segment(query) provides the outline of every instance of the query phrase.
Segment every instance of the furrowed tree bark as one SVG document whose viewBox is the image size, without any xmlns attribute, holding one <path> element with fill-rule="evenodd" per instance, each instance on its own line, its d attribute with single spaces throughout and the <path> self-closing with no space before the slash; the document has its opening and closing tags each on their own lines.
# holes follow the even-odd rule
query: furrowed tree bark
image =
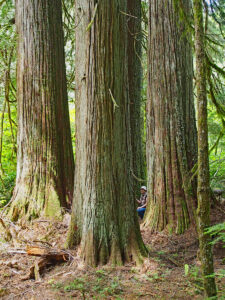
<svg viewBox="0 0 225 300">
<path fill-rule="evenodd" d="M 142 66 L 141 62 L 142 52 L 142 42 L 141 13 L 141 0 L 129 0 L 127 3 L 127 10 L 128 14 L 127 18 L 128 34 L 128 75 L 129 89 L 130 109 L 131 131 L 131 141 L 133 156 L 133 165 L 134 193 L 135 197 L 139 196 L 140 192 L 141 179 L 144 180 L 145 178 L 145 164 L 143 148 L 142 141 L 143 127 L 143 117 L 141 113 L 141 100 L 142 78 Z"/>
<path fill-rule="evenodd" d="M 16 23 L 18 34 L 18 56 L 17 79 L 18 119 L 18 156 L 16 185 L 13 196 L 13 202 L 9 214 L 14 221 L 22 217 L 29 218 L 43 215 L 51 217 L 61 217 L 61 207 L 67 207 L 72 200 L 74 164 L 72 148 L 66 86 L 66 78 L 62 21 L 61 0 L 55 0 L 31 0 L 16 0 Z"/>
<path fill-rule="evenodd" d="M 130 134 L 130 121 L 127 58 L 127 34 L 126 17 L 122 12 L 127 13 L 126 0 L 117 0 L 110 2 L 106 0 L 97 1 L 91 0 L 76 0 L 76 18 L 77 22 L 76 33 L 76 155 L 76 169 L 74 199 L 71 222 L 67 242 L 69 248 L 80 245 L 81 256 L 86 264 L 90 265 L 107 264 L 121 264 L 127 261 L 140 261 L 142 256 L 147 253 L 141 237 L 138 223 L 135 202 L 132 196 L 132 183 L 131 166 L 132 158 Z"/>
<path fill-rule="evenodd" d="M 205 230 L 210 226 L 210 197 L 211 193 L 210 188 L 209 163 L 208 152 L 209 154 L 208 141 L 207 109 L 207 99 L 206 78 L 207 70 L 206 66 L 205 47 L 204 33 L 202 0 L 194 0 L 194 12 L 195 34 L 196 71 L 197 102 L 198 119 L 198 186 L 197 193 L 198 199 L 197 220 L 197 224 L 200 250 L 201 264 L 204 288 L 207 298 L 210 297 L 216 296 L 217 292 L 216 288 L 215 279 L 213 275 L 214 273 L 213 258 L 211 242 L 211 238 L 209 234 L 205 234 Z"/>
<path fill-rule="evenodd" d="M 191 175 L 191 171 L 197 160 L 197 137 L 193 96 L 193 86 L 192 81 L 193 77 L 192 54 L 190 42 L 191 38 L 185 21 L 181 19 L 178 9 L 175 6 L 176 1 L 168 0 L 165 1 L 151 0 L 149 10 L 149 77 L 148 92 L 147 115 L 147 160 L 148 182 L 148 205 L 145 217 L 145 226 L 149 226 L 154 231 L 162 230 L 166 228 L 171 232 L 181 233 L 188 228 L 189 224 L 194 221 L 193 213 L 196 203 L 196 185 L 195 181 L 190 182 Z M 182 9 L 186 16 L 190 16 L 190 3 L 186 0 L 181 1 Z"/>
</svg>

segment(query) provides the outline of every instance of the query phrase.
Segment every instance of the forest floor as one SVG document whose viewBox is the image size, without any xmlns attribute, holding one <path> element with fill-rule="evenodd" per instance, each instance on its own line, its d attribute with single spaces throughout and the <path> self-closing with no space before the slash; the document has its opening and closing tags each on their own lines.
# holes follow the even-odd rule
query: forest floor
<svg viewBox="0 0 225 300">
<path fill-rule="evenodd" d="M 9 226 L 14 239 L 10 242 L 6 242 L 0 236 L 0 299 L 27 299 L 31 300 L 64 299 L 167 299 L 204 299 L 198 254 L 198 240 L 194 228 L 189 229 L 184 235 L 170 235 L 166 232 L 152 234 L 147 230 L 142 230 L 143 239 L 150 249 L 149 256 L 139 268 L 132 264 L 128 264 L 122 267 L 115 268 L 108 266 L 93 268 L 84 268 L 75 251 L 70 252 L 72 260 L 58 265 L 52 265 L 45 269 L 38 280 L 30 279 L 24 280 L 32 266 L 39 258 L 26 255 L 26 245 L 39 245 L 62 249 L 64 244 L 70 216 L 66 213 L 63 222 L 52 222 L 45 220 L 36 220 L 28 227 L 24 224 L 16 224 Z M 225 276 L 221 275 L 225 268 L 225 250 L 220 243 L 214 247 L 214 262 L 219 299 L 225 299 Z M 225 221 L 224 208 L 219 207 L 212 210 L 212 224 Z"/>
</svg>

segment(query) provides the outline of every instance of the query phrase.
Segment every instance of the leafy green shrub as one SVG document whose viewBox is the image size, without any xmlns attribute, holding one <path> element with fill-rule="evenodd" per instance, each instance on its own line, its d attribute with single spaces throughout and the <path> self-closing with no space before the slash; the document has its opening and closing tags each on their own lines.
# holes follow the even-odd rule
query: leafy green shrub
<svg viewBox="0 0 225 300">
<path fill-rule="evenodd" d="M 224 223 L 220 223 L 212 226 L 208 228 L 205 232 L 206 234 L 210 234 L 211 237 L 213 237 L 212 244 L 214 245 L 219 242 L 222 242 L 223 244 L 224 249 L 225 247 L 225 221 Z"/>
<path fill-rule="evenodd" d="M 219 117 L 215 107 L 209 101 L 208 108 L 208 123 L 209 145 L 210 151 L 209 155 L 210 167 L 210 184 L 212 189 L 221 189 L 225 190 L 225 179 L 224 181 L 225 175 L 225 141 L 224 137 L 225 131 L 223 123 L 220 116 Z M 221 99 L 221 106 L 225 107 Z"/>
<path fill-rule="evenodd" d="M 0 208 L 6 205 L 10 200 L 12 196 L 13 189 L 15 184 L 16 174 L 15 170 L 14 172 L 12 172 L 3 177 L 1 181 L 0 179 Z"/>
</svg>

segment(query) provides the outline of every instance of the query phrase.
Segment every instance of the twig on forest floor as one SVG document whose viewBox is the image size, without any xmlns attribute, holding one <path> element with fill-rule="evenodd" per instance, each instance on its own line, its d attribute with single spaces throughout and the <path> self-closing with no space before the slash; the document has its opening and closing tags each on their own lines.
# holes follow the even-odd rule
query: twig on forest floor
<svg viewBox="0 0 225 300">
<path fill-rule="evenodd" d="M 39 243 L 46 244 L 51 247 L 52 247 L 52 244 L 46 241 L 38 240 L 34 240 L 30 242 L 32 243 L 36 243 L 34 242 Z"/>
<path fill-rule="evenodd" d="M 11 272 L 16 274 L 19 275 L 21 274 L 21 270 L 20 272 L 13 269 L 12 268 Z"/>
<path fill-rule="evenodd" d="M 165 256 L 164 258 L 169 260 L 171 262 L 178 267 L 181 267 L 182 265 L 174 260 L 173 258 Z"/>
<path fill-rule="evenodd" d="M 8 251 L 7 252 L 7 253 L 14 254 L 27 254 L 27 252 L 22 250 L 10 250 Z"/>
<path fill-rule="evenodd" d="M 75 258 L 70 252 L 65 250 L 60 250 L 63 252 L 67 255 L 69 256 L 68 262 L 69 261 L 76 259 Z"/>
<path fill-rule="evenodd" d="M 26 290 L 21 293 L 14 295 L 13 294 L 11 299 L 14 299 L 16 296 L 16 299 L 20 299 L 22 298 L 18 298 L 18 297 L 23 295 L 31 291 L 33 291 L 33 288 L 30 288 Z"/>
<path fill-rule="evenodd" d="M 58 276 L 63 275 L 63 277 L 65 277 L 72 274 L 75 274 L 75 272 L 67 272 L 66 274 L 66 271 L 62 271 L 60 272 L 55 274 L 49 277 L 48 280 L 54 278 Z"/>
</svg>

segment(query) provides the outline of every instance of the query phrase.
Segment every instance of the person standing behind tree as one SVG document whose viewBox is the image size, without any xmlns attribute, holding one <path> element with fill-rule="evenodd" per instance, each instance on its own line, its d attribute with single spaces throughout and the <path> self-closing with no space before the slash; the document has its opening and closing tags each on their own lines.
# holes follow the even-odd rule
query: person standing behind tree
<svg viewBox="0 0 225 300">
<path fill-rule="evenodd" d="M 143 219 L 147 204 L 147 190 L 146 186 L 141 186 L 141 190 L 140 188 L 141 196 L 139 201 L 137 198 L 137 201 L 139 205 L 139 207 L 137 209 L 138 214 L 141 219 Z"/>
</svg>

